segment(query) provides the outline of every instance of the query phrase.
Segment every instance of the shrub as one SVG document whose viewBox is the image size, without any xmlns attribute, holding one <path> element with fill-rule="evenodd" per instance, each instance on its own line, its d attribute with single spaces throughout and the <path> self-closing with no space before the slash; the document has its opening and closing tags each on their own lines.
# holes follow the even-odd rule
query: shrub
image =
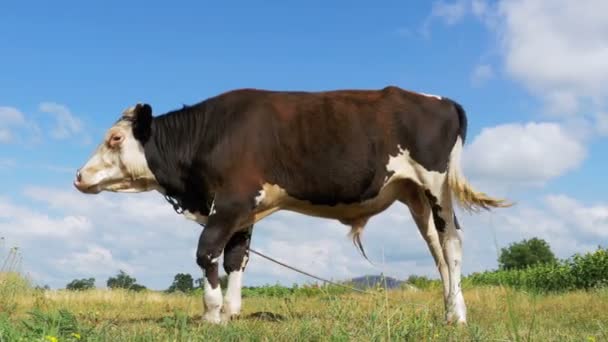
<svg viewBox="0 0 608 342">
<path fill-rule="evenodd" d="M 86 279 L 75 279 L 65 286 L 67 290 L 75 291 L 79 291 L 93 289 L 95 288 L 95 278 L 90 278 Z"/>
<path fill-rule="evenodd" d="M 568 259 L 546 264 L 539 264 L 521 269 L 500 270 L 475 273 L 465 277 L 467 283 L 475 285 L 500 285 L 540 292 L 559 292 L 577 289 L 588 289 L 608 286 L 608 249 L 599 248 L 595 251 L 583 255 L 577 254 Z"/>
</svg>

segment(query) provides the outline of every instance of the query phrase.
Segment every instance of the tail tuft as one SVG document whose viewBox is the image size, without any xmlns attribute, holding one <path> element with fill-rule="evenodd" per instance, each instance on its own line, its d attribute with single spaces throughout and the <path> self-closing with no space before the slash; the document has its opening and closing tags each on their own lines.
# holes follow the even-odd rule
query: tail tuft
<svg viewBox="0 0 608 342">
<path fill-rule="evenodd" d="M 493 208 L 502 208 L 511 207 L 513 204 L 504 199 L 499 199 L 491 197 L 484 193 L 475 191 L 464 177 L 461 170 L 460 159 L 462 151 L 462 141 L 460 137 L 458 137 L 450 156 L 450 160 L 448 178 L 448 182 L 449 186 L 461 207 L 467 211 L 472 212 L 478 212 L 481 210 L 490 210 Z"/>
<path fill-rule="evenodd" d="M 368 260 L 371 264 L 371 262 L 367 256 L 363 247 L 361 240 L 361 235 L 364 229 L 365 225 L 365 223 L 360 224 L 362 223 L 357 224 L 353 222 L 351 225 L 351 230 L 348 235 L 352 238 L 353 243 L 358 249 L 361 253 L 364 258 Z"/>
</svg>

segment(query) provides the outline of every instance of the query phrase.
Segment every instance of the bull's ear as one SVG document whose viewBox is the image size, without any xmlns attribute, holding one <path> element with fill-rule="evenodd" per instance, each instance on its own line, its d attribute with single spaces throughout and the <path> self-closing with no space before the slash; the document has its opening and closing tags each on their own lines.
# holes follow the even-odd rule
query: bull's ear
<svg viewBox="0 0 608 342">
<path fill-rule="evenodd" d="M 138 103 L 133 110 L 133 131 L 134 137 L 138 140 L 143 144 L 148 140 L 151 134 L 152 112 L 152 107 L 148 104 L 142 104 Z"/>
</svg>

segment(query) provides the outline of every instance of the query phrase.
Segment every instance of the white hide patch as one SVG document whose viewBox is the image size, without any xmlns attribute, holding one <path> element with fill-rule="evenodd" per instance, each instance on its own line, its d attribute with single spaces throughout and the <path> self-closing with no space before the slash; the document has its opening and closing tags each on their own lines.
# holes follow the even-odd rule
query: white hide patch
<svg viewBox="0 0 608 342">
<path fill-rule="evenodd" d="M 394 174 L 389 178 L 385 179 L 385 186 L 393 180 L 404 179 L 409 179 L 428 188 L 433 192 L 437 186 L 435 185 L 444 183 L 446 172 L 429 171 L 412 159 L 408 150 L 404 149 L 399 145 L 398 146 L 399 153 L 395 156 L 389 156 L 389 160 L 386 166 L 386 170 Z"/>
<path fill-rule="evenodd" d="M 419 92 L 419 94 L 429 97 L 431 97 L 435 98 L 439 100 L 442 100 L 442 97 L 437 95 L 422 93 L 423 92 Z"/>
<path fill-rule="evenodd" d="M 196 212 L 191 212 L 187 210 L 186 209 L 183 213 L 184 217 L 185 217 L 190 220 L 194 221 L 200 224 L 207 224 L 208 218 L 207 216 L 201 215 L 198 211 Z"/>
<path fill-rule="evenodd" d="M 255 197 L 255 205 L 256 207 L 260 205 L 266 196 L 266 193 L 264 189 L 262 189 L 261 191 L 260 189 L 258 196 Z"/>
<path fill-rule="evenodd" d="M 209 216 L 214 215 L 216 213 L 215 204 L 215 199 L 214 199 L 211 205 Z"/>
<path fill-rule="evenodd" d="M 242 285 L 243 271 L 238 270 L 233 272 L 228 275 L 228 281 L 224 305 L 225 315 L 229 318 L 234 315 L 239 315 L 241 308 L 241 291 Z"/>
<path fill-rule="evenodd" d="M 203 318 L 207 321 L 213 323 L 221 323 L 221 317 L 220 313 L 222 306 L 222 296 L 221 287 L 217 285 L 217 288 L 213 289 L 205 276 L 204 277 L 204 295 L 203 293 L 204 306 L 206 310 L 203 314 Z"/>
</svg>

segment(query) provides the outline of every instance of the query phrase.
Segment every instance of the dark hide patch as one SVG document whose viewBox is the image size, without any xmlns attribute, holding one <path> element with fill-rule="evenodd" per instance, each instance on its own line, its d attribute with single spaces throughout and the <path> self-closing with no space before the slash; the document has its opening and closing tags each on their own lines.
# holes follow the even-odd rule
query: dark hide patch
<svg viewBox="0 0 608 342">
<path fill-rule="evenodd" d="M 455 227 L 457 230 L 461 230 L 461 227 L 455 214 L 454 215 L 454 221 Z"/>
<path fill-rule="evenodd" d="M 151 133 L 151 126 L 153 118 L 152 115 L 152 109 L 150 105 L 146 104 L 137 104 L 134 110 L 134 116 L 132 120 L 133 124 L 132 126 L 133 132 L 134 137 L 138 140 L 143 143 L 147 142 L 150 137 Z"/>
<path fill-rule="evenodd" d="M 237 232 L 231 237 L 224 250 L 224 261 L 223 266 L 226 273 L 229 274 L 235 271 L 244 270 L 243 262 L 245 257 L 248 257 L 248 249 L 250 242 L 252 225 L 245 230 Z"/>
<path fill-rule="evenodd" d="M 425 194 L 429 201 L 431 207 L 433 218 L 437 231 L 442 233 L 445 232 L 446 223 L 444 219 L 439 215 L 442 209 L 438 202 L 437 198 L 428 190 L 425 190 Z"/>
</svg>

